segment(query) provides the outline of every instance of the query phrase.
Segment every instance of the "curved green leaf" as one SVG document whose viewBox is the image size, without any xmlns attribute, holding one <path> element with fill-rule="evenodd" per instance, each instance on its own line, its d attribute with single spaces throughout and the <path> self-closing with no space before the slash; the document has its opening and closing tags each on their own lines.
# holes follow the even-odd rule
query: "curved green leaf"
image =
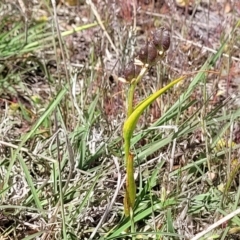
<svg viewBox="0 0 240 240">
<path fill-rule="evenodd" d="M 130 140 L 132 136 L 138 120 L 141 115 L 145 109 L 161 95 L 164 93 L 176 84 L 186 78 L 186 76 L 183 76 L 173 81 L 166 86 L 154 93 L 146 99 L 144 100 L 139 104 L 137 106 L 132 113 L 125 122 L 123 128 L 123 135 L 125 143 L 125 148 L 126 160 L 127 162 L 130 145 Z"/>
</svg>

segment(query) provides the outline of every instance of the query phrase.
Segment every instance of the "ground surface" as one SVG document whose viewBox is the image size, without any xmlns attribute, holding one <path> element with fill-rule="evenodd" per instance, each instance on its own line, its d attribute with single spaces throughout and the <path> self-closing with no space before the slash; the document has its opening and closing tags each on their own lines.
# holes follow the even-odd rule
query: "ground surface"
<svg viewBox="0 0 240 240">
<path fill-rule="evenodd" d="M 196 1 L 143 1 L 69 1 L 57 2 L 56 17 L 50 1 L 13 1 L 1 0 L 0 5 L 0 217 L 0 239 L 133 239 L 190 239 L 239 207 L 240 190 L 239 185 L 239 114 L 240 52 L 239 40 L 240 36 L 238 22 L 240 15 L 240 2 L 236 0 Z M 134 100 L 136 104 L 179 76 L 186 75 L 186 79 L 156 100 L 144 113 L 139 120 L 132 142 L 132 150 L 135 154 L 137 194 L 134 222 L 135 229 L 130 231 L 131 221 L 123 215 L 123 203 L 125 170 L 123 153 L 122 126 L 126 116 L 126 94 L 128 85 L 118 80 L 123 75 L 126 64 L 135 57 L 153 31 L 163 26 L 171 31 L 171 45 L 164 58 L 151 68 L 136 88 Z M 202 239 L 239 239 L 240 218 L 236 217 L 217 226 Z"/>
</svg>

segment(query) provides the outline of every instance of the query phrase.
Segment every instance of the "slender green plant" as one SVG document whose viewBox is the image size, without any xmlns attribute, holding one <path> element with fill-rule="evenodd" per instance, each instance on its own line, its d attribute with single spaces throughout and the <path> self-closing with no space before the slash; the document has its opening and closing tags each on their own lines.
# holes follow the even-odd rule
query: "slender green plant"
<svg viewBox="0 0 240 240">
<path fill-rule="evenodd" d="M 135 128 L 139 118 L 142 115 L 143 111 L 161 95 L 171 88 L 176 84 L 181 81 L 185 78 L 184 76 L 177 79 L 173 81 L 166 86 L 162 88 L 145 99 L 141 102 L 134 108 L 133 103 L 134 91 L 138 83 L 148 71 L 149 67 L 154 65 L 161 59 L 165 56 L 165 53 L 169 47 L 170 43 L 170 31 L 164 28 L 161 28 L 153 32 L 150 40 L 146 42 L 144 46 L 140 50 L 138 54 L 138 58 L 134 61 L 130 61 L 125 68 L 124 73 L 125 81 L 129 83 L 129 90 L 127 98 L 127 117 L 123 127 L 124 149 L 125 154 L 126 174 L 126 190 L 124 198 L 124 208 L 125 216 L 130 216 L 133 220 L 133 211 L 135 202 L 136 194 L 136 186 L 134 178 L 134 155 L 132 154 L 130 149 L 131 145 L 131 139 Z"/>
</svg>

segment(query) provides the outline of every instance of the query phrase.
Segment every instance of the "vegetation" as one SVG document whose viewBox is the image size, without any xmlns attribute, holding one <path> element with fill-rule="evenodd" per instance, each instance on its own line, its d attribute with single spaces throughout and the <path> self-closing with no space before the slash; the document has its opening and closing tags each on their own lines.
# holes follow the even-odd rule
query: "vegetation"
<svg viewBox="0 0 240 240">
<path fill-rule="evenodd" d="M 235 2 L 235 8 L 227 1 L 174 1 L 167 3 L 136 1 L 64 1 L 59 2 L 40 0 L 31 3 L 4 1 L 0 4 L 0 92 L 0 239 L 193 239 L 239 239 L 240 222 L 239 153 L 239 61 L 239 4 Z"/>
</svg>

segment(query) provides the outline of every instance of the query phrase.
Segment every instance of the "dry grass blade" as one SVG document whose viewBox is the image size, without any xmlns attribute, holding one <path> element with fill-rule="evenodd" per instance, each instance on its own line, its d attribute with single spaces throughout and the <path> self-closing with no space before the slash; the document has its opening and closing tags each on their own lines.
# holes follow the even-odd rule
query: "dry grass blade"
<svg viewBox="0 0 240 240">
<path fill-rule="evenodd" d="M 190 239 L 193 240 L 197 240 L 204 236 L 204 235 L 218 227 L 222 224 L 233 218 L 237 215 L 240 214 L 240 208 L 230 213 L 226 216 L 219 220 L 215 223 L 210 226 L 205 230 L 199 233 L 195 236 L 192 238 Z"/>
<path fill-rule="evenodd" d="M 97 226 L 96 226 L 89 239 L 94 239 L 94 237 L 99 229 L 106 219 L 114 204 L 116 200 L 118 194 L 121 187 L 121 174 L 119 165 L 118 160 L 116 157 L 112 156 L 117 172 L 118 177 L 117 178 L 117 184 L 116 189 L 110 203 L 109 204 L 106 209 L 102 217 Z"/>
</svg>

